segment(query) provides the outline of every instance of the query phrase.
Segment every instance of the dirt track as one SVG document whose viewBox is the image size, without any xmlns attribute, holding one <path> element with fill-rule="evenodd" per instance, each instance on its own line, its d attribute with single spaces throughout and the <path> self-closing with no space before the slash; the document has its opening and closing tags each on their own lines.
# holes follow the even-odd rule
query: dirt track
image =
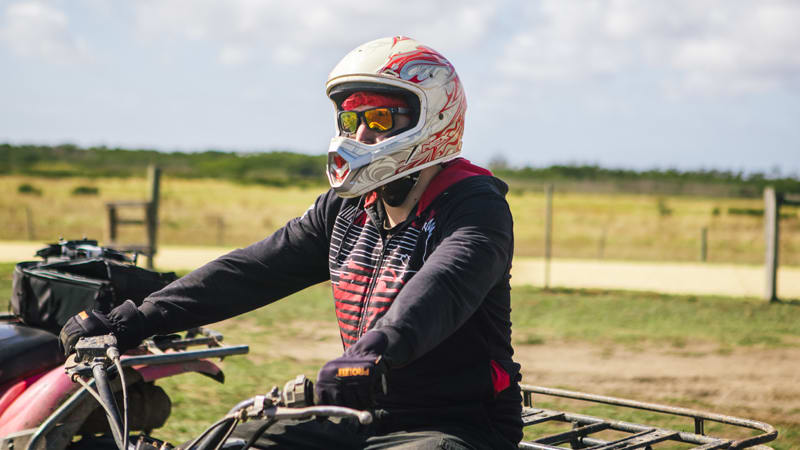
<svg viewBox="0 0 800 450">
<path fill-rule="evenodd" d="M 761 349 L 753 347 L 722 351 L 712 345 L 679 348 L 654 346 L 632 348 L 619 345 L 608 346 L 586 342 L 548 342 L 541 345 L 515 345 L 515 358 L 523 367 L 523 383 L 551 387 L 557 387 L 598 394 L 696 409 L 795 427 L 800 426 L 800 374 L 797 363 L 800 358 L 800 348 Z M 301 327 L 294 324 L 292 329 L 305 330 L 290 338 L 281 337 L 280 344 L 269 346 L 271 355 L 322 362 L 341 352 L 340 340 L 335 327 L 307 324 Z M 780 439 L 783 448 L 800 448 L 800 442 L 792 443 L 790 438 Z"/>
<path fill-rule="evenodd" d="M 737 349 L 729 353 L 721 353 L 712 348 L 683 350 L 653 348 L 632 350 L 618 347 L 611 349 L 585 344 L 549 343 L 541 346 L 517 346 L 517 359 L 525 369 L 525 383 L 547 386 L 569 386 L 576 389 L 646 401 L 676 401 L 689 407 L 762 420 L 800 423 L 800 374 L 797 369 L 800 348 L 771 349 Z"/>
</svg>

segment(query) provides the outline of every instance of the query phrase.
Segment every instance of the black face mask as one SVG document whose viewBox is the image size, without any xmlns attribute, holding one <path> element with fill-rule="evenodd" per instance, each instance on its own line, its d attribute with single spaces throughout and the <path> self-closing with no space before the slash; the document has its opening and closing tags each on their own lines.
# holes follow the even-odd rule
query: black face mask
<svg viewBox="0 0 800 450">
<path fill-rule="evenodd" d="M 396 180 L 378 188 L 378 193 L 380 197 L 388 206 L 395 207 L 399 206 L 404 202 L 410 191 L 413 188 L 417 181 L 419 176 L 419 172 L 413 174 Z"/>
</svg>

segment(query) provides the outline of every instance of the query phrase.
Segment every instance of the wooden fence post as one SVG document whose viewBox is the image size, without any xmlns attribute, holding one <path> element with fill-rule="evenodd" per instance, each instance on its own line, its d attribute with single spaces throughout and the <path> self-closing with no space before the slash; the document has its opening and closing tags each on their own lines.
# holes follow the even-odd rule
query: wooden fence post
<svg viewBox="0 0 800 450">
<path fill-rule="evenodd" d="M 601 235 L 598 243 L 598 247 L 597 258 L 600 260 L 604 259 L 604 254 L 606 243 L 608 231 L 608 224 L 605 224 L 602 229 Z"/>
<path fill-rule="evenodd" d="M 777 279 L 778 257 L 779 229 L 779 196 L 771 186 L 764 189 L 764 216 L 766 253 L 765 257 L 766 281 L 764 298 L 770 301 L 777 301 Z"/>
<path fill-rule="evenodd" d="M 112 205 L 107 205 L 108 221 L 108 239 L 111 244 L 115 244 L 117 237 L 117 210 L 116 206 Z"/>
<path fill-rule="evenodd" d="M 708 227 L 701 227 L 701 234 L 700 257 L 700 262 L 707 262 L 707 252 L 708 242 L 707 244 L 708 236 Z"/>
<path fill-rule="evenodd" d="M 157 240 L 158 216 L 160 189 L 160 180 L 161 170 L 159 166 L 152 165 L 148 167 L 148 179 L 150 186 L 150 197 L 147 206 L 146 214 L 147 244 L 150 250 L 148 257 L 147 267 L 152 269 L 154 265 L 154 256 L 157 251 Z"/>
<path fill-rule="evenodd" d="M 545 188 L 546 198 L 545 219 L 545 247 L 544 270 L 544 288 L 549 290 L 550 284 L 550 262 L 552 254 L 552 208 L 553 184 L 548 184 Z"/>
<path fill-rule="evenodd" d="M 224 232 L 225 224 L 224 219 L 222 215 L 216 217 L 217 233 L 217 237 L 216 241 L 218 246 L 222 246 L 224 241 L 223 236 L 224 238 Z"/>
<path fill-rule="evenodd" d="M 29 205 L 25 206 L 26 221 L 26 225 L 27 239 L 31 241 L 35 240 L 34 221 L 33 218 L 33 214 L 31 209 Z"/>
</svg>

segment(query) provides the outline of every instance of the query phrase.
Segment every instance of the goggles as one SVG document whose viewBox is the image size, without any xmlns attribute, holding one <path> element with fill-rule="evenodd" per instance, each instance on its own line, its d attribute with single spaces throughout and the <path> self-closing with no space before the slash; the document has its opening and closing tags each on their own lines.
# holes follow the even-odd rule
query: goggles
<svg viewBox="0 0 800 450">
<path fill-rule="evenodd" d="M 371 130 L 382 132 L 390 131 L 394 125 L 394 114 L 408 114 L 411 109 L 400 107 L 378 107 L 362 111 L 340 111 L 338 114 L 338 124 L 342 134 L 349 135 L 355 134 L 360 124 L 362 119 Z"/>
</svg>

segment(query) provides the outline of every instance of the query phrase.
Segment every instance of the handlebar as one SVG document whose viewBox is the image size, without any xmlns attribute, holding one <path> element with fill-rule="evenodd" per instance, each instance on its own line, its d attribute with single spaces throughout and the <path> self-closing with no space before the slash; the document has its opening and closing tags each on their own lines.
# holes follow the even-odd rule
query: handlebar
<svg viewBox="0 0 800 450">
<path fill-rule="evenodd" d="M 260 416 L 266 419 L 282 420 L 287 419 L 304 419 L 316 416 L 337 417 L 349 417 L 357 419 L 361 424 L 366 425 L 372 423 L 373 417 L 370 412 L 344 407 L 327 405 L 311 406 L 295 408 L 296 407 L 274 406 L 258 406 L 259 401 L 264 401 L 265 396 L 257 396 L 241 402 L 229 411 L 228 416 L 239 416 L 243 414 L 250 416 Z M 254 414 L 249 411 L 259 411 Z"/>
<path fill-rule="evenodd" d="M 289 419 L 307 419 L 318 416 L 333 417 L 349 417 L 357 419 L 361 424 L 370 424 L 374 418 L 370 412 L 337 406 L 312 406 L 297 408 L 281 406 L 270 406 L 270 397 L 259 395 L 243 401 L 238 404 L 224 417 L 213 424 L 185 447 L 180 448 L 184 450 L 196 450 L 217 449 L 230 435 L 239 422 L 252 418 L 262 419 L 264 423 L 252 437 L 245 448 L 249 447 L 274 421 Z"/>
<path fill-rule="evenodd" d="M 305 391 L 314 387 L 302 374 L 294 379 L 287 382 L 283 394 L 276 386 L 266 395 L 258 395 L 238 403 L 221 419 L 214 423 L 183 449 L 203 450 L 208 449 L 217 449 L 230 435 L 239 422 L 254 418 L 263 420 L 264 424 L 258 428 L 245 447 L 249 448 L 262 433 L 275 421 L 289 419 L 306 419 L 318 416 L 354 418 L 364 425 L 372 423 L 373 417 L 370 412 L 357 410 L 345 407 L 324 405 L 318 406 L 290 407 L 280 405 L 295 404 L 300 397 L 298 391 Z M 309 396 L 305 400 L 312 400 Z"/>
<path fill-rule="evenodd" d="M 369 411 L 357 410 L 349 408 L 336 406 L 311 406 L 313 407 L 296 408 L 277 407 L 274 416 L 277 419 L 299 419 L 310 418 L 316 416 L 339 417 L 352 417 L 358 420 L 361 424 L 366 425 L 372 423 L 373 419 L 373 415 Z"/>
<path fill-rule="evenodd" d="M 66 364 L 65 369 L 73 381 L 81 384 L 99 403 L 105 412 L 115 442 L 120 449 L 127 449 L 129 440 L 127 410 L 128 401 L 127 396 L 127 388 L 120 360 L 120 354 L 115 336 L 109 335 L 80 338 L 75 347 L 74 365 Z M 113 365 L 117 369 L 123 394 L 123 412 L 121 416 L 116 403 L 106 370 Z M 97 390 L 93 389 L 83 378 L 92 379 Z"/>
<path fill-rule="evenodd" d="M 353 418 L 365 425 L 373 422 L 373 413 L 339 406 L 321 405 L 313 406 L 313 382 L 300 375 L 284 384 L 283 393 L 276 385 L 265 395 L 258 395 L 237 404 L 221 419 L 210 426 L 198 437 L 182 449 L 217 449 L 230 435 L 239 422 L 251 419 L 260 419 L 266 422 L 252 438 L 256 439 L 269 425 L 278 420 L 291 419 L 305 419 L 318 416 L 331 417 Z M 120 376 L 124 376 L 120 363 L 115 338 L 110 335 L 105 336 L 81 338 L 76 346 L 76 364 L 65 368 L 74 381 L 79 383 L 96 398 L 106 412 L 108 421 L 118 447 L 126 450 L 128 446 L 127 411 L 127 396 L 125 392 L 125 381 L 121 379 L 125 406 L 120 416 L 108 383 L 106 369 L 116 368 Z M 124 361 L 144 359 L 156 356 L 160 358 L 171 356 L 180 358 L 180 352 L 159 355 L 135 356 Z M 205 336 L 219 343 L 223 336 L 199 331 Z M 93 380 L 100 392 L 95 391 L 90 384 Z M 215 348 L 199 352 L 215 352 Z"/>
</svg>

